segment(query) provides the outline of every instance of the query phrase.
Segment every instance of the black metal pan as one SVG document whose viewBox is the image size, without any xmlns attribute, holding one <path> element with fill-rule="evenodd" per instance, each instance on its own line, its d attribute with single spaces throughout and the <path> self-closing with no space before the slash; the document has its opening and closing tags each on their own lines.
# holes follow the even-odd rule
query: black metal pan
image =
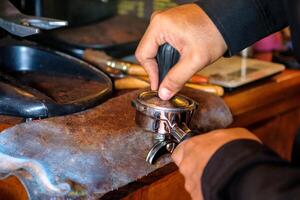
<svg viewBox="0 0 300 200">
<path fill-rule="evenodd" d="M 105 0 L 107 1 L 99 0 L 62 0 L 64 1 L 58 0 L 11 0 L 22 12 L 26 14 L 33 15 L 41 17 L 49 17 L 68 21 L 70 26 L 78 26 L 90 23 L 104 19 L 112 16 L 116 14 L 117 10 L 117 0 Z"/>
<path fill-rule="evenodd" d="M 112 85 L 111 81 L 107 75 L 90 65 L 78 59 L 65 54 L 34 45 L 15 44 L 13 45 L 0 45 L 0 114 L 7 115 L 24 117 L 25 118 L 41 118 L 68 114 L 81 111 L 99 104 L 109 98 L 112 91 Z"/>
<path fill-rule="evenodd" d="M 109 55 L 116 58 L 121 58 L 133 54 L 138 44 L 138 42 L 146 29 L 148 21 L 132 16 L 115 16 L 102 21 L 84 26 L 76 27 L 68 27 L 56 30 L 44 32 L 44 33 L 30 37 L 29 39 L 39 43 L 69 54 L 82 59 L 85 49 L 90 49 L 104 51 Z"/>
</svg>

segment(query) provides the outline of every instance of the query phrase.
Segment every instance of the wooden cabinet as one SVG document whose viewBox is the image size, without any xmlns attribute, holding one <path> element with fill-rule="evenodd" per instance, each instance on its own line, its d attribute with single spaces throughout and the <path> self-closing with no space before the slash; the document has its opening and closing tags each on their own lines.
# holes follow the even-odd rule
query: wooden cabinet
<svg viewBox="0 0 300 200">
<path fill-rule="evenodd" d="M 297 131 L 300 127 L 300 108 L 296 108 L 298 109 L 293 109 L 267 120 L 266 120 L 251 127 L 250 130 L 254 132 L 264 143 L 266 145 L 275 151 L 283 158 L 287 160 L 291 160 L 291 153 L 293 144 L 293 140 Z M 300 98 L 299 101 L 300 104 Z"/>
</svg>

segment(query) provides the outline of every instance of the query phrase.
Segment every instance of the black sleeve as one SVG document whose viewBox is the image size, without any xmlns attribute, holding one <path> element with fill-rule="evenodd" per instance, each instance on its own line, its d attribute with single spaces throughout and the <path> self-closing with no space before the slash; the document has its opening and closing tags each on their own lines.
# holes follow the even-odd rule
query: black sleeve
<svg viewBox="0 0 300 200">
<path fill-rule="evenodd" d="M 283 160 L 266 147 L 255 141 L 249 140 L 237 140 L 226 144 L 215 153 L 206 166 L 202 178 L 202 189 L 205 200 L 287 200 L 300 199 L 300 170 L 291 166 L 288 162 Z"/>
<path fill-rule="evenodd" d="M 288 22 L 282 0 L 201 0 L 196 2 L 207 14 L 214 23 L 222 35 L 228 47 L 228 52 L 230 56 L 238 52 L 264 37 L 270 34 L 280 30 L 287 26 Z"/>
</svg>

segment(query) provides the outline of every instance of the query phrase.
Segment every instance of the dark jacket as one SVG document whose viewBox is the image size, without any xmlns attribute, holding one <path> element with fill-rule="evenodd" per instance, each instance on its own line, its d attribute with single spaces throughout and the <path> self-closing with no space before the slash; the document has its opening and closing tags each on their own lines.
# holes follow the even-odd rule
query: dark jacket
<svg viewBox="0 0 300 200">
<path fill-rule="evenodd" d="M 215 153 L 206 167 L 202 179 L 202 186 L 204 198 L 207 200 L 291 200 L 300 199 L 300 168 L 297 169 L 264 146 L 257 142 L 248 140 L 238 140 L 226 144 Z M 300 33 L 298 27 L 300 31 L 300 0 L 202 0 L 196 3 L 201 6 L 215 24 L 223 36 L 228 47 L 228 55 L 232 55 L 238 52 L 262 38 L 270 34 L 280 30 L 288 25 L 292 27 L 292 32 L 294 48 L 300 55 Z"/>
<path fill-rule="evenodd" d="M 277 155 L 266 147 L 255 141 L 247 140 L 237 140 L 226 144 L 217 151 L 210 160 L 204 171 L 202 178 L 202 189 L 205 200 L 300 200 L 300 169 L 292 166 L 291 164 L 283 160 Z"/>
<path fill-rule="evenodd" d="M 279 31 L 288 25 L 288 19 L 285 11 L 287 6 L 284 2 L 290 0 L 200 0 L 197 4 L 205 11 L 220 31 L 227 44 L 229 50 L 229 54 L 232 55 L 238 52 L 270 34 Z"/>
</svg>

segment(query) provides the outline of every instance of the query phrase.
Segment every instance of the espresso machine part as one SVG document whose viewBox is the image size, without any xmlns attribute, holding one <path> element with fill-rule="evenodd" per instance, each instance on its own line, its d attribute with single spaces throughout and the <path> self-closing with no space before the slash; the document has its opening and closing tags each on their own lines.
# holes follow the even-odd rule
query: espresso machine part
<svg viewBox="0 0 300 200">
<path fill-rule="evenodd" d="M 146 161 L 153 165 L 156 158 L 164 152 L 166 151 L 172 153 L 174 149 L 179 143 L 188 138 L 193 136 L 195 133 L 188 128 L 188 125 L 192 117 L 193 113 L 197 106 L 197 103 L 193 100 L 185 96 L 181 95 L 176 95 L 171 99 L 167 101 L 162 100 L 158 97 L 158 93 L 155 91 L 147 91 L 141 93 L 132 103 L 136 110 L 136 117 L 135 115 L 136 124 L 146 130 L 154 133 L 154 145 L 147 155 Z"/>
<path fill-rule="evenodd" d="M 0 0 L 0 27 L 12 34 L 21 37 L 25 37 L 31 35 L 37 34 L 41 32 L 41 30 L 49 30 L 61 27 L 67 26 L 69 22 L 65 21 L 48 18 L 38 17 L 23 14 L 16 9 L 13 4 L 12 4 L 7 0 Z"/>
<path fill-rule="evenodd" d="M 176 146 L 181 142 L 197 134 L 188 128 L 189 123 L 198 104 L 193 100 L 185 96 L 177 94 L 169 100 L 166 101 L 159 98 L 157 91 L 145 91 L 138 95 L 137 99 L 133 100 L 132 103 L 136 110 L 136 114 L 135 118 L 136 124 L 146 130 L 154 133 L 154 144 L 147 156 L 146 161 L 152 165 L 159 156 L 167 152 L 172 153 Z M 168 44 L 164 44 L 159 48 L 157 56 L 157 61 L 159 69 L 159 81 L 161 82 L 171 67 L 176 64 L 179 58 L 179 53 L 173 47 Z"/>
<path fill-rule="evenodd" d="M 97 22 L 108 18 L 113 16 L 117 14 L 117 8 L 118 4 L 117 0 L 55 0 L 10 0 L 19 10 L 25 14 L 37 16 L 42 17 L 46 17 L 65 20 L 69 22 L 69 26 L 82 26 Z"/>
<path fill-rule="evenodd" d="M 8 45 L 0 45 L 0 115 L 5 115 L 21 117 L 27 119 L 37 119 L 65 115 L 85 110 L 98 105 L 106 100 L 110 97 L 112 90 L 112 83 L 109 77 L 101 71 L 92 66 L 87 63 L 63 53 L 58 52 L 36 45 L 30 45 L 18 42 Z"/>
</svg>

